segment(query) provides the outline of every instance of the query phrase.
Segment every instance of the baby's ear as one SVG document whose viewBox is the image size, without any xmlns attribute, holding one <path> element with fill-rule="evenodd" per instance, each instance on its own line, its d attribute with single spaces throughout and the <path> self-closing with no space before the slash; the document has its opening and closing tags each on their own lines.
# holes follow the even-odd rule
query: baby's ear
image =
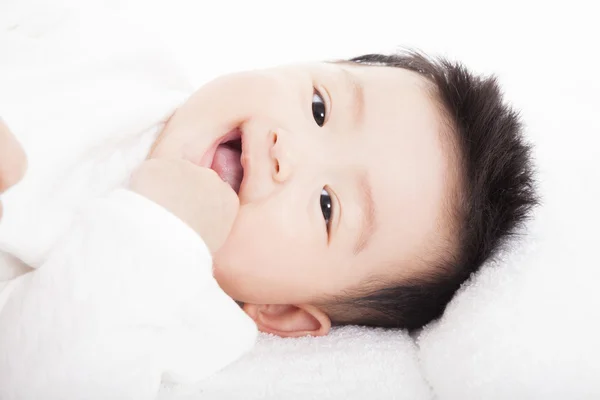
<svg viewBox="0 0 600 400">
<path fill-rule="evenodd" d="M 316 307 L 309 305 L 267 305 L 245 304 L 243 307 L 244 311 L 254 320 L 261 332 L 270 333 L 283 337 L 320 336 L 328 335 L 331 326 L 331 322 L 328 316 L 322 311 Z"/>
</svg>

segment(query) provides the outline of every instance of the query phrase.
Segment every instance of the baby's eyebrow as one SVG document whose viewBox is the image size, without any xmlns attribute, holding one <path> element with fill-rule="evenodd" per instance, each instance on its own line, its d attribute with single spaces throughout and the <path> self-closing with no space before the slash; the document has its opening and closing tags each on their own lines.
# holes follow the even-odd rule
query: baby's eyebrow
<svg viewBox="0 0 600 400">
<path fill-rule="evenodd" d="M 366 171 L 362 171 L 356 175 L 356 176 L 360 199 L 360 208 L 362 212 L 362 216 L 357 238 L 354 247 L 354 255 L 360 254 L 367 246 L 376 228 L 376 212 L 375 205 L 372 194 L 372 190 L 369 178 Z"/>
<path fill-rule="evenodd" d="M 341 67 L 344 76 L 345 84 L 350 90 L 352 98 L 353 116 L 355 125 L 358 126 L 362 124 L 363 117 L 364 111 L 364 92 L 363 87 L 356 77 L 352 72 L 345 68 Z"/>
</svg>

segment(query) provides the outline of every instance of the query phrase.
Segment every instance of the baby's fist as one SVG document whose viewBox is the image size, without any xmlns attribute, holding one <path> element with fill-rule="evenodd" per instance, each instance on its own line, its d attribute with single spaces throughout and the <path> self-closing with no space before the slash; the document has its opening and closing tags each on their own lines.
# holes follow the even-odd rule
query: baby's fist
<svg viewBox="0 0 600 400">
<path fill-rule="evenodd" d="M 239 208 L 239 201 L 238 197 L 231 187 L 220 178 L 213 170 L 196 166 L 188 161 L 176 160 L 152 159 L 144 162 L 133 174 L 130 183 L 130 189 L 162 206 L 187 224 L 200 235 L 212 253 L 216 252 L 225 242 L 231 230 Z"/>
<path fill-rule="evenodd" d="M 0 120 L 0 193 L 6 190 L 20 181 L 25 173 L 27 166 L 27 160 L 22 148 L 6 125 Z"/>
<path fill-rule="evenodd" d="M 22 148 L 12 133 L 0 118 L 0 194 L 19 182 L 23 177 L 27 168 L 27 158 Z M 0 203 L 0 219 L 2 216 L 2 203 Z"/>
</svg>

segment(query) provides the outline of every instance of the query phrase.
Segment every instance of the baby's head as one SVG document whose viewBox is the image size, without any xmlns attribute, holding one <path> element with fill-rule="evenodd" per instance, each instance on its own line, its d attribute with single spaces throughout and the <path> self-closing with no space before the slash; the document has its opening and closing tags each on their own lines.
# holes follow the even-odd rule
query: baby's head
<svg viewBox="0 0 600 400">
<path fill-rule="evenodd" d="M 211 166 L 239 192 L 240 210 L 226 244 L 214 256 L 214 275 L 225 292 L 240 303 L 262 330 L 284 336 L 325 335 L 332 324 L 354 324 L 415 329 L 440 316 L 459 286 L 512 235 L 535 202 L 528 146 L 523 141 L 517 114 L 504 104 L 496 80 L 474 76 L 460 65 L 409 52 L 391 56 L 369 55 L 347 61 L 285 67 L 223 76 L 200 89 L 173 115 L 156 144 L 152 156 L 184 158 L 203 166 Z"/>
</svg>

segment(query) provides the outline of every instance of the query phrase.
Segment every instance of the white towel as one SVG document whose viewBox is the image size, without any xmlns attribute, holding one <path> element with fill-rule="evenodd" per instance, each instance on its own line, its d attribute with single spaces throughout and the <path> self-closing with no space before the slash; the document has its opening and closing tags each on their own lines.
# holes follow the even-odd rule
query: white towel
<svg viewBox="0 0 600 400">
<path fill-rule="evenodd" d="M 404 331 L 364 328 L 350 326 L 334 329 L 329 336 L 314 338 L 285 339 L 270 335 L 262 334 L 253 350 L 241 359 L 212 377 L 192 386 L 164 387 L 158 400 L 210 399 L 231 400 L 241 399 L 248 400 L 354 399 L 359 400 L 369 399 L 378 400 L 423 400 L 432 398 L 432 394 L 420 371 L 415 343 Z"/>
</svg>

